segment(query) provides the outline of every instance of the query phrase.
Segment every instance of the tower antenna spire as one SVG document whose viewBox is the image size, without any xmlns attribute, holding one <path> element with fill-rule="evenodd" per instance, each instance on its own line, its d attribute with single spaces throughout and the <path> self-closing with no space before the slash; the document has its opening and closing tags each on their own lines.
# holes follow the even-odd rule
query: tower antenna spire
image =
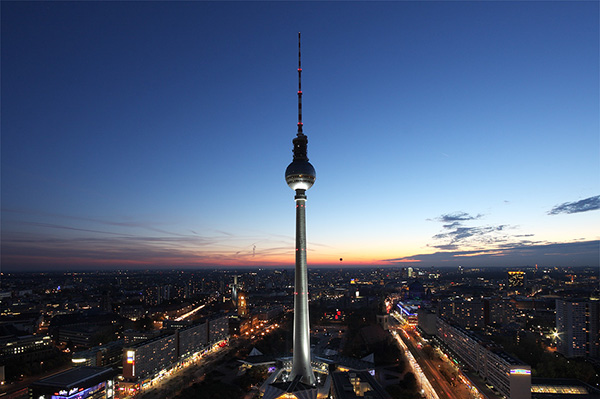
<svg viewBox="0 0 600 399">
<path fill-rule="evenodd" d="M 298 32 L 298 51 L 299 49 L 298 56 L 298 122 L 297 135 L 299 136 L 303 135 L 302 111 L 302 99 L 301 78 L 301 74 L 302 70 L 301 65 L 301 32 Z"/>
</svg>

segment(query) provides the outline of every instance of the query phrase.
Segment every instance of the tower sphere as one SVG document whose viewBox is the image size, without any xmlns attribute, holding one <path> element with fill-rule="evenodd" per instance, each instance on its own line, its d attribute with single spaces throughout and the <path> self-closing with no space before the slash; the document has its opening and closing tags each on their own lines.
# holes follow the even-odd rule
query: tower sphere
<svg viewBox="0 0 600 399">
<path fill-rule="evenodd" d="M 286 181 L 290 188 L 294 190 L 308 190 L 314 183 L 316 179 L 316 173 L 314 168 L 308 160 L 293 160 L 287 168 L 285 174 Z"/>
</svg>

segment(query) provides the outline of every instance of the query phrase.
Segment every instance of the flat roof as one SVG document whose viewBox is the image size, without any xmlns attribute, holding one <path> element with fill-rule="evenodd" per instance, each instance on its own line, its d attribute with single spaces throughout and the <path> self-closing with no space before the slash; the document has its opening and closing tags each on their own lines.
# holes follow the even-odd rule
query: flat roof
<svg viewBox="0 0 600 399">
<path fill-rule="evenodd" d="M 117 373 L 112 368 L 108 367 L 82 366 L 84 367 L 77 367 L 43 379 L 34 383 L 36 386 L 48 386 L 60 388 L 82 387 L 87 384 L 87 381 L 101 379 L 110 379 Z"/>
<path fill-rule="evenodd" d="M 344 399 L 354 399 L 363 396 L 356 393 L 352 381 L 358 382 L 359 386 L 367 388 L 364 397 L 368 397 L 374 399 L 390 399 L 391 397 L 373 377 L 367 372 L 361 371 L 363 372 L 334 372 L 332 375 L 333 381 L 333 388 L 335 391 L 337 398 Z"/>
</svg>

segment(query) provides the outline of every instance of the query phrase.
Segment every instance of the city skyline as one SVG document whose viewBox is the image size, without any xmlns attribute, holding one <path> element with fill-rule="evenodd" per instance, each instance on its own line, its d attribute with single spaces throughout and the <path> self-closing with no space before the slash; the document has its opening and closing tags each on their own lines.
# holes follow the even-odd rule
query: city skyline
<svg viewBox="0 0 600 399">
<path fill-rule="evenodd" d="M 18 270 L 54 268 L 253 267 L 294 265 L 294 220 L 289 207 L 289 189 L 282 181 L 282 170 L 289 162 L 289 137 L 296 129 L 296 34 L 302 30 L 305 47 L 304 130 L 311 138 L 311 161 L 319 165 L 319 184 L 308 200 L 308 266 L 528 266 L 599 266 L 600 225 L 598 59 L 598 2 L 336 3 L 148 3 L 58 3 L 2 2 L 2 270 Z"/>
</svg>

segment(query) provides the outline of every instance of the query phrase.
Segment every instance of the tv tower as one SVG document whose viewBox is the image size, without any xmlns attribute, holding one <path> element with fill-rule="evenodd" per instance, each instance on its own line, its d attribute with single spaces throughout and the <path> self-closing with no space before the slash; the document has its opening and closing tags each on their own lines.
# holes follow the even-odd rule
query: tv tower
<svg viewBox="0 0 600 399">
<path fill-rule="evenodd" d="M 305 206 L 307 198 L 305 192 L 314 184 L 316 177 L 315 169 L 309 162 L 307 155 L 307 137 L 303 132 L 302 114 L 301 61 L 300 33 L 298 33 L 298 112 L 297 135 L 293 140 L 293 160 L 287 168 L 285 174 L 286 183 L 296 192 L 295 198 L 296 206 L 296 252 L 295 275 L 294 310 L 293 351 L 293 359 L 290 380 L 301 375 L 301 382 L 312 386 L 316 386 L 316 379 L 311 367 L 309 314 L 308 301 L 308 288 L 306 242 L 306 225 Z"/>
</svg>

